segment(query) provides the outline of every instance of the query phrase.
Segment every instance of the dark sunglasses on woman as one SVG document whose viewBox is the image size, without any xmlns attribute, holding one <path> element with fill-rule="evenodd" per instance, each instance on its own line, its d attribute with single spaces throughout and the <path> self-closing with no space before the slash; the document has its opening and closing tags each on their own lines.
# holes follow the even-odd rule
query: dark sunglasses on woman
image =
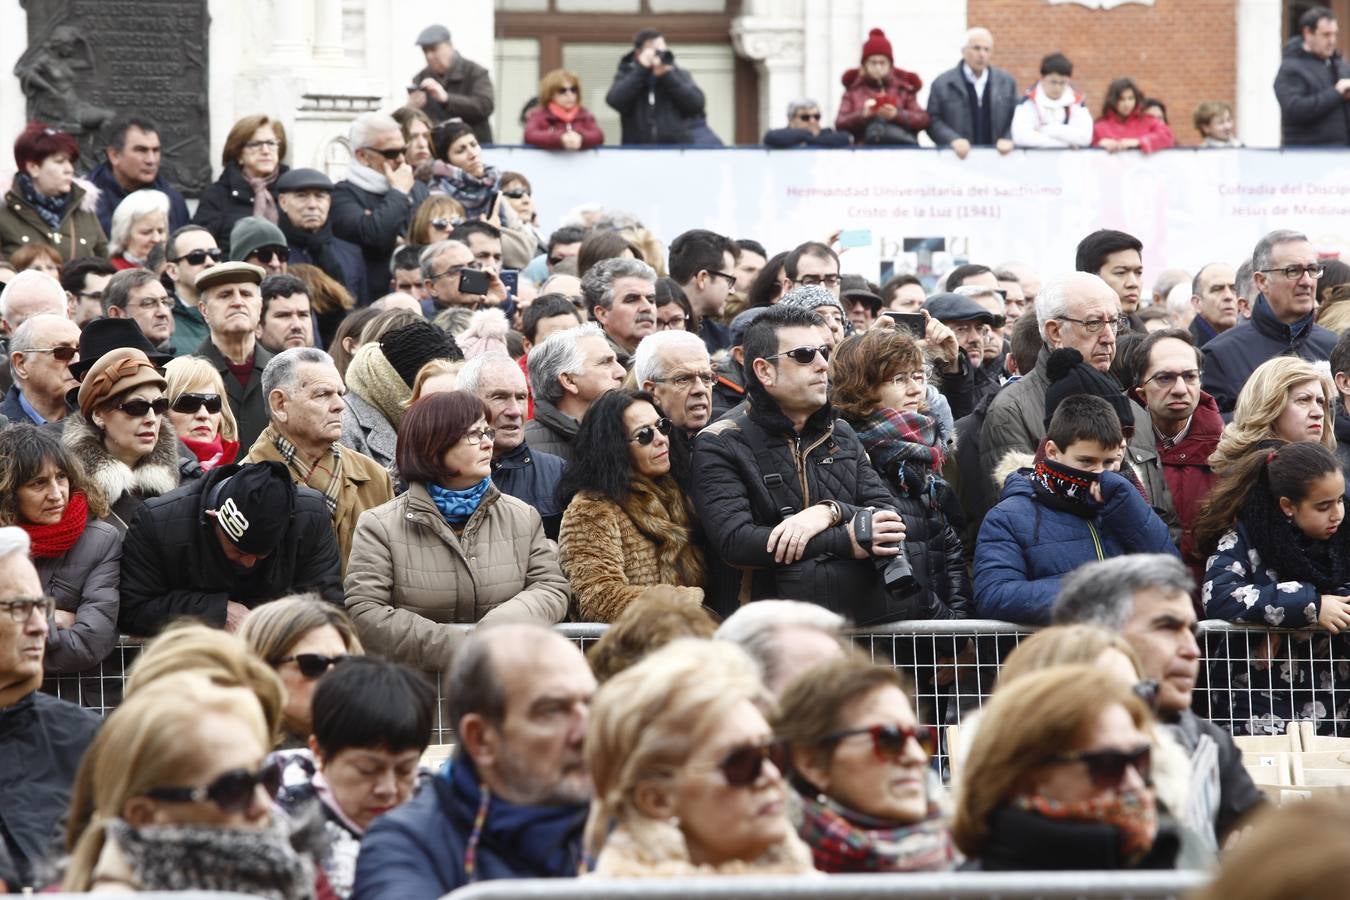
<svg viewBox="0 0 1350 900">
<path fill-rule="evenodd" d="M 647 446 L 653 443 L 657 433 L 663 436 L 667 436 L 671 433 L 672 423 L 668 418 L 660 418 L 652 425 L 643 426 L 635 431 L 631 442 L 643 446 Z"/>
<path fill-rule="evenodd" d="M 169 410 L 169 400 L 162 396 L 152 401 L 141 399 L 133 399 L 125 401 L 116 408 L 133 418 L 144 418 L 152 409 L 156 416 L 162 416 Z"/>
<path fill-rule="evenodd" d="M 819 743 L 825 744 L 836 743 L 845 738 L 856 735 L 870 735 L 874 753 L 880 760 L 893 759 L 900 755 L 909 741 L 914 740 L 927 755 L 932 756 L 939 746 L 936 733 L 933 728 L 921 726 L 913 727 L 898 725 L 882 724 L 863 728 L 841 730 L 825 735 Z"/>
<path fill-rule="evenodd" d="M 333 656 L 311 653 L 303 653 L 276 659 L 272 664 L 274 668 L 288 662 L 295 662 L 302 676 L 310 680 L 322 677 L 330 668 L 339 664 L 347 658 L 345 654 Z"/>
<path fill-rule="evenodd" d="M 503 196 L 513 199 L 521 199 L 530 195 L 530 191 L 524 188 L 512 188 L 514 189 L 502 190 L 501 192 Z"/>
<path fill-rule="evenodd" d="M 771 761 L 780 773 L 786 774 L 790 767 L 790 749 L 785 741 L 773 741 L 765 744 L 744 746 L 734 749 L 727 754 L 718 765 L 728 785 L 734 788 L 750 787 L 761 778 L 765 759 Z"/>
<path fill-rule="evenodd" d="M 171 407 L 173 412 L 181 414 L 190 415 L 194 414 L 204 406 L 209 414 L 221 413 L 222 407 L 222 400 L 220 395 L 212 393 L 182 393 L 173 403 Z"/>
<path fill-rule="evenodd" d="M 1050 757 L 1047 761 L 1055 763 L 1084 763 L 1095 787 L 1100 790 L 1118 789 L 1124 778 L 1127 767 L 1134 769 L 1146 783 L 1151 778 L 1151 745 L 1146 744 L 1129 751 L 1109 750 L 1069 753 Z"/>
<path fill-rule="evenodd" d="M 166 802 L 213 802 L 224 814 L 239 814 L 250 806 L 256 787 L 262 785 L 270 800 L 275 799 L 282 784 L 282 764 L 273 759 L 256 772 L 239 769 L 229 771 L 221 775 L 205 787 L 166 787 L 150 789 L 144 793 L 149 798 Z"/>
</svg>

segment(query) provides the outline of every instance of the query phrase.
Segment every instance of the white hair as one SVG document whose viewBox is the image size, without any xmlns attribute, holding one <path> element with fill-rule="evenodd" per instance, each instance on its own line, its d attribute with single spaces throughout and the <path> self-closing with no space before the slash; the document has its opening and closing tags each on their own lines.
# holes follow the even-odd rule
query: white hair
<svg viewBox="0 0 1350 900">
<path fill-rule="evenodd" d="M 993 36 L 988 28 L 976 26 L 967 29 L 965 33 L 966 41 L 964 46 L 968 46 L 971 40 L 978 36 L 987 36 L 992 44 Z"/>
<path fill-rule="evenodd" d="M 125 250 L 132 229 L 139 220 L 153 213 L 159 213 L 164 216 L 167 230 L 170 205 L 169 197 L 161 191 L 150 189 L 141 189 L 128 194 L 117 206 L 112 215 L 108 246 L 109 256 L 116 256 Z"/>
<path fill-rule="evenodd" d="M 0 318 L 9 324 L 11 329 L 15 329 L 31 316 L 44 313 L 67 316 L 67 297 L 59 282 L 49 274 L 32 268 L 17 274 L 0 293 Z M 23 315 L 15 314 L 21 310 Z"/>
<path fill-rule="evenodd" d="M 493 350 L 468 359 L 458 373 L 457 380 L 457 388 L 479 396 L 483 371 L 492 363 L 513 367 L 519 372 L 518 364 L 506 353 L 499 350 Z"/>
<path fill-rule="evenodd" d="M 1043 284 L 1034 304 L 1040 335 L 1049 348 L 1049 340 L 1046 334 L 1046 324 L 1050 321 L 1068 316 L 1071 297 L 1084 289 L 1100 289 L 1110 293 L 1114 298 L 1115 292 L 1105 281 L 1095 274 L 1083 272 L 1073 272 L 1050 279 Z"/>
<path fill-rule="evenodd" d="M 715 639 L 729 641 L 738 645 L 757 662 L 766 685 L 773 682 L 781 664 L 777 635 L 783 628 L 805 628 L 819 631 L 842 642 L 847 622 L 843 617 L 814 603 L 788 600 L 760 600 L 741 606 L 718 627 L 714 635 Z"/>
<path fill-rule="evenodd" d="M 16 526 L 5 526 L 0 528 L 0 560 L 4 560 L 12 555 L 18 554 L 27 559 L 30 552 L 31 542 L 29 535 L 23 528 Z"/>
<path fill-rule="evenodd" d="M 588 323 L 577 327 L 553 333 L 547 339 L 531 348 L 527 362 L 531 386 L 537 398 L 556 405 L 562 397 L 564 391 L 558 377 L 562 374 L 579 374 L 585 363 L 585 358 L 579 346 L 579 340 L 589 337 L 606 338 L 599 325 Z"/>
<path fill-rule="evenodd" d="M 664 350 L 685 347 L 702 351 L 707 359 L 707 349 L 702 339 L 695 333 L 683 330 L 658 331 L 643 338 L 635 349 L 633 368 L 636 383 L 640 388 L 645 382 L 658 380 L 667 374 L 661 364 L 660 356 Z"/>
<path fill-rule="evenodd" d="M 390 132 L 401 132 L 401 128 L 397 121 L 391 116 L 376 112 L 369 112 L 357 116 L 349 127 L 348 138 L 352 152 L 370 147 L 371 143 L 381 135 Z"/>
<path fill-rule="evenodd" d="M 462 247 L 468 249 L 467 245 L 458 240 L 445 239 L 426 246 L 419 256 L 419 265 L 423 279 L 429 279 L 436 275 L 436 261 L 442 254 L 455 247 Z"/>
<path fill-rule="evenodd" d="M 298 372 L 301 365 L 312 364 L 334 366 L 331 355 L 314 347 L 293 347 L 285 350 L 273 357 L 267 364 L 261 377 L 261 385 L 264 398 L 269 398 L 273 390 L 280 390 L 286 395 L 292 395 L 298 387 Z"/>
<path fill-rule="evenodd" d="M 1192 288 L 1190 284 L 1183 282 L 1179 282 L 1171 288 L 1166 297 L 1166 310 L 1170 317 L 1185 316 L 1192 312 L 1193 308 L 1191 303 L 1192 293 Z"/>
<path fill-rule="evenodd" d="M 813 99 L 807 98 L 799 98 L 790 101 L 787 108 L 787 119 L 790 120 L 800 111 L 812 109 L 820 109 L 820 104 Z"/>
</svg>

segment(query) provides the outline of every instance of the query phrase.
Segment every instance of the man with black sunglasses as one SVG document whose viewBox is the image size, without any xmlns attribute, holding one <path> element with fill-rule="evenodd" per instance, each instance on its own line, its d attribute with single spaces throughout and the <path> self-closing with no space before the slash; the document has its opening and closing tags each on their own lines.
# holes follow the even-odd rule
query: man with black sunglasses
<svg viewBox="0 0 1350 900">
<path fill-rule="evenodd" d="M 9 363 L 14 382 L 0 404 L 0 413 L 12 423 L 23 422 L 39 425 L 62 420 L 77 408 L 66 399 L 69 391 L 79 385 L 70 368 L 71 363 L 79 358 L 78 349 L 81 333 L 79 327 L 69 319 L 44 313 L 28 319 L 17 329 L 9 344 Z"/>
<path fill-rule="evenodd" d="M 769 147 L 781 149 L 799 147 L 843 147 L 852 144 L 851 134 L 830 128 L 821 128 L 822 115 L 820 106 L 815 100 L 803 98 L 790 101 L 787 111 L 788 123 L 786 127 L 768 130 L 763 137 L 762 143 Z"/>
<path fill-rule="evenodd" d="M 825 322 L 811 310 L 779 305 L 759 316 L 747 331 L 743 347 L 747 403 L 702 431 L 695 441 L 693 468 L 699 474 L 693 487 L 695 503 L 708 540 L 710 561 L 719 567 L 709 579 L 709 604 L 724 616 L 748 600 L 783 598 L 814 602 L 864 625 L 909 617 L 912 611 L 902 597 L 894 601 L 883 585 L 879 565 L 900 553 L 905 528 L 854 430 L 836 418 L 830 405 Z"/>
<path fill-rule="evenodd" d="M 224 255 L 211 232 L 203 226 L 188 225 L 172 233 L 166 245 L 166 265 L 161 279 L 176 298 L 172 311 L 176 340 L 175 355 L 193 354 L 210 333 L 198 305 L 199 299 L 195 284 L 197 276 L 203 271 L 223 261 Z"/>
</svg>

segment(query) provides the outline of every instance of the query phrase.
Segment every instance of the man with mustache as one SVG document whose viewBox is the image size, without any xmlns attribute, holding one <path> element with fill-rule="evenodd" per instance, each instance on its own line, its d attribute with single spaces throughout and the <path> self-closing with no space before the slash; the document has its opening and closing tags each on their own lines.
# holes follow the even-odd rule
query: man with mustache
<svg viewBox="0 0 1350 900">
<path fill-rule="evenodd" d="M 627 370 L 632 368 L 632 355 L 641 340 L 655 331 L 656 323 L 655 271 L 643 261 L 615 258 L 602 261 L 592 266 L 582 278 L 582 291 L 592 319 L 601 326 L 621 365 Z"/>
</svg>

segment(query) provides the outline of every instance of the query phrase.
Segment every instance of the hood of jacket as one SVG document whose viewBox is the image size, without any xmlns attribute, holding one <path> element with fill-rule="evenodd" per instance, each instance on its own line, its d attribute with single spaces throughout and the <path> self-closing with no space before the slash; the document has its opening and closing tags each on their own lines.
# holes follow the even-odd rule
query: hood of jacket
<svg viewBox="0 0 1350 900">
<path fill-rule="evenodd" d="M 94 487 L 101 491 L 110 506 L 126 493 L 135 493 L 143 497 L 160 496 L 177 488 L 180 480 L 178 441 L 168 417 L 162 418 L 155 448 L 133 468 L 113 456 L 104 445 L 101 431 L 77 412 L 70 415 L 62 431 L 62 442 L 83 464 L 86 476 Z"/>
<path fill-rule="evenodd" d="M 716 866 L 695 863 L 690 859 L 686 840 L 678 827 L 664 819 L 645 818 L 635 814 L 620 823 L 608 834 L 595 862 L 594 875 L 605 878 L 668 877 L 722 875 L 816 875 L 809 848 L 792 828 L 788 828 L 782 841 L 770 847 L 752 861 L 733 860 Z"/>
<path fill-rule="evenodd" d="M 1023 475 L 1009 483 L 1009 476 L 1023 469 L 1031 469 L 1034 465 L 1035 454 L 1019 450 L 1010 450 L 1001 457 L 992 474 L 996 486 L 1002 497 L 1017 495 L 1030 496 L 1033 492 L 1030 480 Z"/>
<path fill-rule="evenodd" d="M 890 90 L 904 90 L 917 93 L 922 87 L 924 83 L 922 79 L 918 74 L 893 66 L 880 84 L 866 75 L 860 67 L 851 68 L 843 72 L 841 76 L 841 84 L 847 89 L 852 88 L 857 84 L 861 84 L 879 91 Z"/>
<path fill-rule="evenodd" d="M 1068 85 L 1058 98 L 1050 98 L 1041 91 L 1041 85 L 1038 81 L 1026 91 L 1025 98 L 1043 109 L 1062 109 L 1069 106 L 1083 104 L 1086 96 L 1072 86 Z"/>
</svg>

